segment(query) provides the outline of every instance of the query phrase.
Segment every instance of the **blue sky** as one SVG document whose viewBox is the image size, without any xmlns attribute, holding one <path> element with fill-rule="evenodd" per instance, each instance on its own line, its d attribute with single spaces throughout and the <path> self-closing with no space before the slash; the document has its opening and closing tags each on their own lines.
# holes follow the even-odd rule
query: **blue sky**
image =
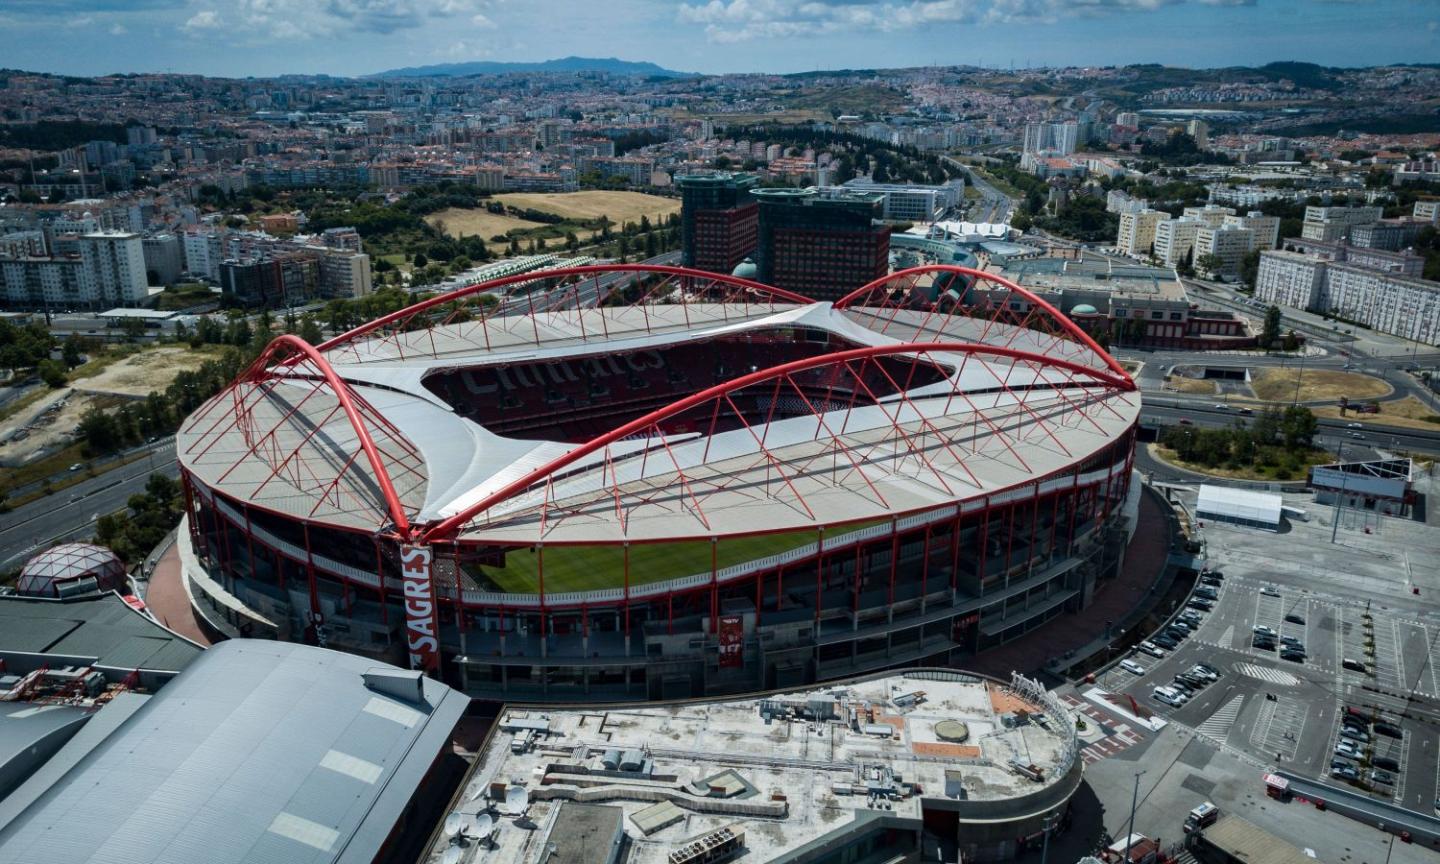
<svg viewBox="0 0 1440 864">
<path fill-rule="evenodd" d="M 648 60 L 685 72 L 792 71 L 936 64 L 1025 65 L 1099 65 L 1151 62 L 1188 66 L 1257 65 L 1277 59 L 1349 66 L 1404 62 L 1440 62 L 1440 0 L 20 0 L 18 0 L 0 0 L 0 66 L 73 74 L 168 71 L 242 77 L 297 73 L 362 75 L 400 66 L 467 60 L 540 60 L 574 54 Z"/>
</svg>

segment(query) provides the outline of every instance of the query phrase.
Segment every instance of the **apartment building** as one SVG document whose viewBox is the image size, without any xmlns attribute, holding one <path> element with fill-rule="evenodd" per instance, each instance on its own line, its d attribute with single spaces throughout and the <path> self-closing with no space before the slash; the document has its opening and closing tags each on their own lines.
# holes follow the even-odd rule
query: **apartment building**
<svg viewBox="0 0 1440 864">
<path fill-rule="evenodd" d="M 1211 269 L 1214 274 L 1230 276 L 1238 274 L 1244 257 L 1255 247 L 1256 238 L 1254 232 L 1245 228 L 1224 225 L 1217 227 L 1202 225 L 1197 231 L 1194 249 L 1194 259 L 1197 264 L 1207 256 L 1214 256 L 1219 262 Z"/>
<path fill-rule="evenodd" d="M 1121 253 L 1129 255 L 1150 255 L 1155 244 L 1156 240 L 1156 226 L 1170 219 L 1169 214 L 1162 211 L 1150 209 L 1143 209 L 1135 212 L 1121 212 L 1116 246 Z"/>
<path fill-rule="evenodd" d="M 1275 249 L 1278 245 L 1279 217 L 1265 215 L 1258 211 L 1251 211 L 1244 215 L 1226 215 L 1222 221 L 1222 227 L 1232 227 L 1251 231 L 1253 235 L 1252 248 L 1267 249 Z"/>
<path fill-rule="evenodd" d="M 1208 205 L 1187 207 L 1182 212 L 1181 219 L 1194 219 L 1209 227 L 1218 228 L 1223 225 L 1226 217 L 1232 217 L 1236 215 L 1234 208 L 1206 204 Z"/>
<path fill-rule="evenodd" d="M 1381 207 L 1308 206 L 1305 211 L 1304 221 L 1302 225 L 1302 238 L 1308 240 L 1317 240 L 1330 242 L 1345 238 L 1353 226 L 1376 222 L 1381 219 L 1383 212 Z"/>
<path fill-rule="evenodd" d="M 1172 267 L 1177 266 L 1185 260 L 1187 256 L 1193 256 L 1193 250 L 1199 230 L 1205 224 L 1197 219 L 1185 218 L 1168 220 L 1158 223 L 1155 230 L 1154 247 L 1154 255 L 1168 266 Z"/>
<path fill-rule="evenodd" d="M 1430 344 L 1440 343 L 1440 282 L 1373 269 L 1350 262 L 1337 262 L 1286 251 L 1265 251 L 1261 255 L 1255 295 L 1261 301 L 1333 314 L 1383 332 Z"/>
</svg>

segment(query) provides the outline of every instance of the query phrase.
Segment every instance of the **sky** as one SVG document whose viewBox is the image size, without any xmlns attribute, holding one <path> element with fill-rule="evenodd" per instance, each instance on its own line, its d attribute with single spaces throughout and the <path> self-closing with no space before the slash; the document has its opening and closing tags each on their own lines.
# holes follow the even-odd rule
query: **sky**
<svg viewBox="0 0 1440 864">
<path fill-rule="evenodd" d="M 322 73 L 354 77 L 398 67 L 471 60 L 536 61 L 571 55 L 646 60 L 686 72 L 779 72 L 958 64 L 1013 67 L 1157 63 L 1193 67 L 1256 65 L 1278 60 L 1301 60 L 1342 67 L 1440 61 L 1440 0 L 0 0 L 0 66 L 75 75 L 169 71 L 235 77 Z"/>
</svg>

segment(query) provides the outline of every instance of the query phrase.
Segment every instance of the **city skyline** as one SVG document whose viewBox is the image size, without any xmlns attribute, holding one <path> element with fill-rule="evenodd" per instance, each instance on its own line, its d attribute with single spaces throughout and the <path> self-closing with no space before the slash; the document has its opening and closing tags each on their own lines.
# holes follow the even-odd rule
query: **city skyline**
<svg viewBox="0 0 1440 864">
<path fill-rule="evenodd" d="M 298 10 L 283 8 L 273 0 L 246 0 L 222 5 L 203 0 L 64 0 L 58 3 L 12 0 L 0 7 L 0 25 L 13 35 L 5 66 L 33 71 L 80 75 L 140 72 L 177 72 L 233 77 L 297 74 L 372 75 L 397 67 L 476 60 L 536 61 L 565 56 L 614 56 L 703 74 L 954 65 L 1001 67 L 1116 65 L 1147 63 L 1206 68 L 1301 60 L 1336 66 L 1362 66 L 1433 61 L 1440 53 L 1440 2 L 1311 0 L 1242 2 L 1181 0 L 1108 0 L 1064 4 L 1051 0 L 718 0 L 674 4 L 650 0 L 622 0 L 601 6 L 546 0 L 524 5 L 502 0 L 326 0 Z M 71 48 L 58 53 L 49 38 L 59 31 Z"/>
</svg>

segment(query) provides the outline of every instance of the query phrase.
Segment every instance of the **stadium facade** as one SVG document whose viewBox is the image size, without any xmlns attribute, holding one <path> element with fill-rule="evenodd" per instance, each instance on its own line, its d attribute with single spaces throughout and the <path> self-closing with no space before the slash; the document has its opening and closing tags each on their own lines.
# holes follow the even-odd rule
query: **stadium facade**
<svg viewBox="0 0 1440 864">
<path fill-rule="evenodd" d="M 1088 604 L 1096 584 L 1115 575 L 1134 521 L 1133 446 L 1141 398 L 1126 371 L 1065 317 L 1021 287 L 969 268 L 935 265 L 890 274 L 835 302 L 820 302 L 741 278 L 663 266 L 607 265 L 508 277 L 424 301 L 315 346 L 281 335 L 232 385 L 187 419 L 178 436 L 196 597 L 251 634 L 310 641 L 436 670 L 474 696 L 509 701 L 636 700 L 750 692 L 915 665 L 952 665 Z M 971 292 L 981 279 L 1003 289 Z"/>
</svg>

